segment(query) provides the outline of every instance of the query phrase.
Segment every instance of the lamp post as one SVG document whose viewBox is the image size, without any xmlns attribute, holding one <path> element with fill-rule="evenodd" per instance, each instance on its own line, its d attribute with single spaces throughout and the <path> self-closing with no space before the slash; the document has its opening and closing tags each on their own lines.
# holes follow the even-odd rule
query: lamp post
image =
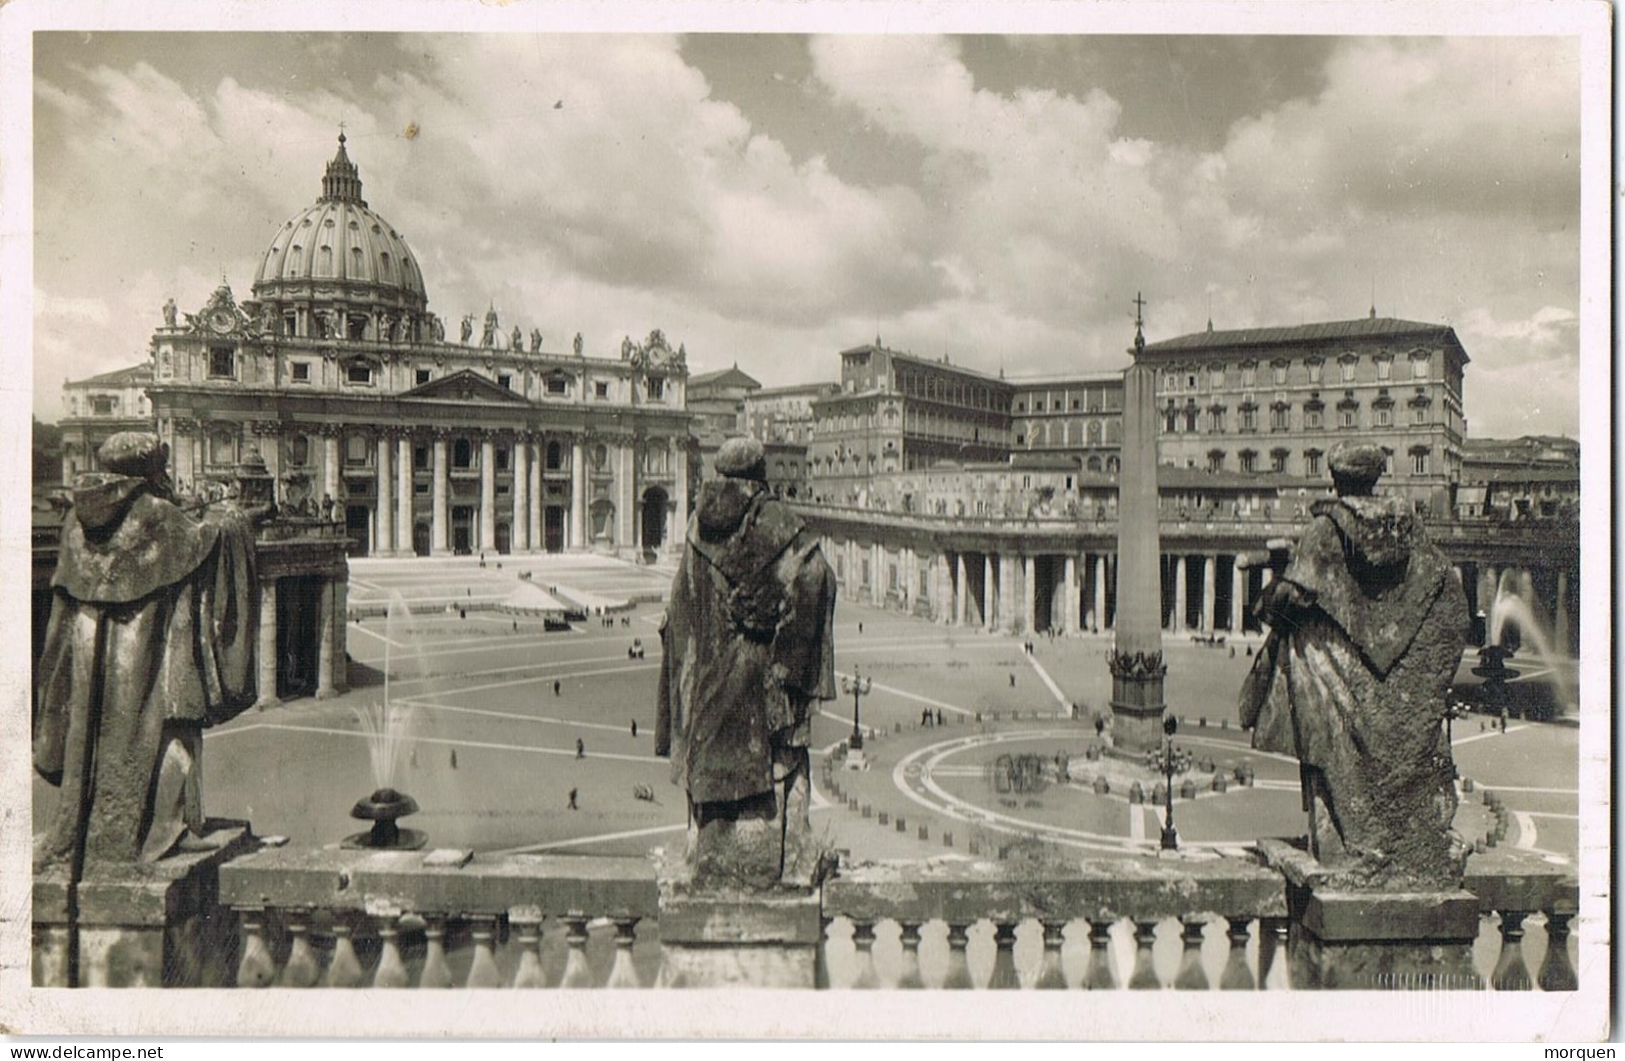
<svg viewBox="0 0 1625 1061">
<path fill-rule="evenodd" d="M 842 689 L 853 696 L 853 729 L 848 744 L 850 750 L 862 750 L 863 738 L 860 726 L 860 700 L 862 695 L 867 695 L 872 687 L 872 678 L 860 677 L 855 670 L 851 678 L 842 677 Z"/>
<path fill-rule="evenodd" d="M 1165 744 L 1163 752 L 1163 768 L 1165 776 L 1165 822 L 1161 834 L 1161 850 L 1177 850 L 1178 840 L 1173 818 L 1173 806 L 1174 798 L 1172 781 L 1174 772 L 1174 751 L 1172 743 L 1173 736 L 1177 729 L 1177 721 L 1174 715 L 1170 714 L 1164 717 L 1163 726 L 1165 737 Z"/>
</svg>

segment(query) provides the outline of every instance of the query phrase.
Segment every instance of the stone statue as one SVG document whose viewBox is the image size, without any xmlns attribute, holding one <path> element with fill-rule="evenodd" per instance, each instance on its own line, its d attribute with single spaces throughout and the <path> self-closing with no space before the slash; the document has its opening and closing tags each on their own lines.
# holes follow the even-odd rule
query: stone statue
<svg viewBox="0 0 1625 1061">
<path fill-rule="evenodd" d="M 472 337 L 473 325 L 473 315 L 465 315 L 461 323 L 461 343 L 466 346 Z"/>
<path fill-rule="evenodd" d="M 331 522 L 333 518 L 333 514 L 335 505 L 335 501 L 330 493 L 324 493 L 321 503 L 321 516 L 324 521 Z"/>
<path fill-rule="evenodd" d="M 177 326 L 177 307 L 173 298 L 169 297 L 164 304 L 162 308 L 164 322 L 166 327 L 173 328 Z"/>
<path fill-rule="evenodd" d="M 35 846 L 35 868 L 65 863 L 76 881 L 86 864 L 154 862 L 203 826 L 200 763 L 203 727 L 228 720 L 252 702 L 255 690 L 254 649 L 258 625 L 252 520 L 259 512 L 223 505 L 194 518 L 174 502 L 165 468 L 168 450 L 153 433 L 121 431 L 104 442 L 96 454 L 103 470 L 82 476 L 76 484 L 52 587 L 52 606 L 35 685 L 33 752 L 35 768 L 59 793 Z"/>
<path fill-rule="evenodd" d="M 482 348 L 494 348 L 496 344 L 496 335 L 499 325 L 497 314 L 494 308 L 489 309 L 484 321 L 484 325 L 480 344 Z"/>
<path fill-rule="evenodd" d="M 443 343 L 445 334 L 444 327 L 444 322 L 436 315 L 430 315 L 431 329 L 431 334 L 435 343 Z"/>
<path fill-rule="evenodd" d="M 1374 445 L 1342 445 L 1328 456 L 1337 498 L 1318 501 L 1282 575 L 1266 587 L 1258 614 L 1272 629 L 1241 691 L 1241 723 L 1254 729 L 1254 747 L 1299 758 L 1313 852 L 1345 889 L 1459 887 L 1465 854 L 1449 832 L 1456 806 L 1451 753 L 1444 726 L 1449 688 L 1459 665 L 1469 619 L 1464 591 L 1403 498 L 1374 496 L 1374 487 L 1384 468 L 1385 453 Z"/>
<path fill-rule="evenodd" d="M 664 652 L 659 691 L 656 752 L 673 758 L 674 780 L 686 790 L 689 810 L 688 863 L 695 885 L 807 886 L 813 883 L 819 863 L 808 820 L 810 789 L 808 742 L 813 701 L 834 698 L 833 619 L 837 585 L 814 534 L 792 510 L 768 494 L 762 444 L 740 437 L 724 444 L 715 461 L 719 477 L 703 483 L 661 632 Z"/>
<path fill-rule="evenodd" d="M 511 332 L 510 343 L 510 349 L 515 352 L 522 352 L 524 348 L 523 337 L 522 332 L 519 326 L 515 325 Z"/>
<path fill-rule="evenodd" d="M 537 329 L 532 329 L 530 336 L 530 352 L 535 353 L 540 353 L 543 339 L 542 333 Z"/>
<path fill-rule="evenodd" d="M 621 360 L 626 360 L 630 359 L 635 349 L 633 342 L 629 337 L 623 337 L 623 342 L 621 348 Z"/>
<path fill-rule="evenodd" d="M 579 332 L 573 337 L 572 346 L 575 356 L 579 357 L 583 355 L 583 350 L 584 342 L 582 334 Z"/>
</svg>

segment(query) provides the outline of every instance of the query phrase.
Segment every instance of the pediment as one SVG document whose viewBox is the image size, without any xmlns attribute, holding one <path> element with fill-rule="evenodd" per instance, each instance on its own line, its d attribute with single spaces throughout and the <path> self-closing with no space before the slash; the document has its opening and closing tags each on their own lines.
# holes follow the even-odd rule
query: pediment
<svg viewBox="0 0 1625 1061">
<path fill-rule="evenodd" d="M 464 369 L 418 386 L 401 394 L 403 398 L 443 401 L 481 403 L 494 402 L 523 405 L 531 404 L 523 396 L 492 381 L 471 370 Z"/>
</svg>

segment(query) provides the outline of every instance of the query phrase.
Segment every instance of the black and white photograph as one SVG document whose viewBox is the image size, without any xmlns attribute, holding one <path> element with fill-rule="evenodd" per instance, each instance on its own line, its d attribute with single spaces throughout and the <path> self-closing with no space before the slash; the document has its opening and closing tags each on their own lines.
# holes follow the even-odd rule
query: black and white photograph
<svg viewBox="0 0 1625 1061">
<path fill-rule="evenodd" d="M 4 553 L 12 586 L 0 721 L 0 1031 L 16 1036 L 1504 1041 L 1594 1043 L 1615 1034 L 1611 1009 L 1611 10 L 1600 4 L 732 5 L 113 5 L 19 0 L 0 10 L 0 301 L 6 374 Z"/>
</svg>

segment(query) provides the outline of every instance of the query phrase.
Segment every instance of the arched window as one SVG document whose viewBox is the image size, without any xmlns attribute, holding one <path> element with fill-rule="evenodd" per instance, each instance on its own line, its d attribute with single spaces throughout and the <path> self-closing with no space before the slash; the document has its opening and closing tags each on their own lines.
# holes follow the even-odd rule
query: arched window
<svg viewBox="0 0 1625 1061">
<path fill-rule="evenodd" d="M 237 459 L 237 435 L 222 427 L 210 433 L 209 461 L 213 464 L 234 464 Z"/>
<path fill-rule="evenodd" d="M 310 446 L 309 437 L 302 435 L 294 435 L 290 440 L 288 453 L 290 465 L 303 466 L 308 463 Z"/>
<path fill-rule="evenodd" d="M 473 466 L 473 450 L 471 442 L 465 438 L 457 438 L 453 444 L 453 468 L 466 469 Z"/>
</svg>

